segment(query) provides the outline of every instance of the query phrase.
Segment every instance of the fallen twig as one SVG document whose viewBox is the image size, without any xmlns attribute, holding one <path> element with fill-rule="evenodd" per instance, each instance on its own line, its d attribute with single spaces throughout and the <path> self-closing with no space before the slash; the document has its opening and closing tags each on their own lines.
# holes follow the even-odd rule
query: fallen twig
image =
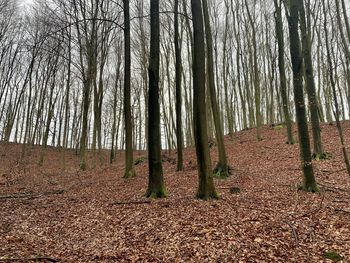
<svg viewBox="0 0 350 263">
<path fill-rule="evenodd" d="M 350 214 L 350 211 L 338 208 L 335 208 L 335 211 L 342 212 Z"/>
<path fill-rule="evenodd" d="M 48 257 L 35 257 L 31 258 L 14 258 L 0 259 L 0 262 L 28 262 L 32 261 L 36 262 L 41 261 L 56 262 L 60 262 L 60 260 Z"/>
<path fill-rule="evenodd" d="M 300 245 L 298 243 L 298 238 L 296 230 L 290 222 L 286 221 L 284 222 L 287 223 L 291 229 L 292 230 L 292 234 L 294 238 L 295 243 L 295 247 L 296 246 Z"/>
<path fill-rule="evenodd" d="M 153 202 L 150 200 L 136 200 L 134 201 L 117 201 L 109 204 L 112 205 L 126 205 L 141 204 L 149 204 Z"/>
<path fill-rule="evenodd" d="M 333 186 L 320 183 L 317 184 L 328 189 L 325 190 L 331 191 L 335 191 L 335 190 L 343 192 L 349 193 L 350 191 L 349 191 L 346 189 L 340 188 Z"/>
<path fill-rule="evenodd" d="M 346 169 L 341 169 L 339 170 L 334 171 L 326 170 L 321 170 L 321 172 L 328 173 L 328 175 L 329 175 L 340 172 L 346 171 Z"/>
<path fill-rule="evenodd" d="M 317 212 L 321 210 L 322 209 L 325 196 L 323 194 L 322 199 L 319 206 L 317 208 L 313 209 L 310 211 L 308 211 L 301 216 L 299 217 L 304 217 L 310 215 L 310 214 L 312 215 Z"/>
<path fill-rule="evenodd" d="M 47 192 L 34 194 L 32 193 L 22 193 L 11 195 L 4 196 L 0 196 L 0 200 L 17 199 L 25 198 L 32 199 L 33 199 L 48 195 L 52 195 L 63 194 L 64 192 L 64 190 L 55 190 L 57 191 L 53 191 Z"/>
</svg>

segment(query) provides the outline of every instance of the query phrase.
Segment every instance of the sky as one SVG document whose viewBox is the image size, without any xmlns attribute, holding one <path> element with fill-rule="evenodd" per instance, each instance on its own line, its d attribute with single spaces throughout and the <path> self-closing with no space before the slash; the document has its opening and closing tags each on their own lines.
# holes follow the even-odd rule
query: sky
<svg viewBox="0 0 350 263">
<path fill-rule="evenodd" d="M 34 1 L 32 0 L 23 0 L 22 3 L 23 6 L 28 5 L 29 5 Z"/>
</svg>

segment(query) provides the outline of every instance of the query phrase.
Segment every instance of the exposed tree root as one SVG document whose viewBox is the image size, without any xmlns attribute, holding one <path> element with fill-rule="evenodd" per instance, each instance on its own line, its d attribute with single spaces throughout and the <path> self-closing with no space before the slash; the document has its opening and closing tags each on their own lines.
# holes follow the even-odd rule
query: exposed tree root
<svg viewBox="0 0 350 263">
<path fill-rule="evenodd" d="M 213 171 L 214 177 L 221 179 L 224 179 L 230 177 L 232 174 L 232 168 L 230 166 L 226 165 L 222 165 L 219 163 L 218 163 Z"/>
<path fill-rule="evenodd" d="M 160 189 L 148 189 L 145 195 L 148 198 L 154 199 L 159 198 L 166 198 L 168 195 L 166 190 L 164 189 L 166 188 L 162 188 Z"/>
<path fill-rule="evenodd" d="M 126 179 L 130 179 L 136 177 L 136 173 L 134 169 L 133 169 L 129 170 L 129 171 L 125 173 L 123 178 Z"/>
<path fill-rule="evenodd" d="M 329 153 L 325 152 L 321 154 L 315 154 L 315 152 L 312 156 L 313 160 L 319 161 L 322 160 L 327 160 L 332 158 L 332 155 Z"/>
</svg>

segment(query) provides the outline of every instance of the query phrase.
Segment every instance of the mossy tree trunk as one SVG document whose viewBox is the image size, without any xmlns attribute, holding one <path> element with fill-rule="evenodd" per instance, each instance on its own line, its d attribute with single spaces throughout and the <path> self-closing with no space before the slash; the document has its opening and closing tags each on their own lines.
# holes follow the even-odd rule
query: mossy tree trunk
<svg viewBox="0 0 350 263">
<path fill-rule="evenodd" d="M 148 101 L 149 119 L 148 130 L 149 176 L 148 188 L 146 194 L 147 197 L 156 198 L 161 198 L 166 196 L 166 191 L 164 183 L 161 154 L 161 144 L 160 121 L 159 87 L 159 69 L 160 59 L 159 55 L 160 51 L 160 41 L 159 18 L 159 0 L 150 0 L 151 27 L 150 52 L 149 67 L 149 92 Z"/>
<path fill-rule="evenodd" d="M 206 106 L 205 75 L 205 53 L 204 30 L 201 0 L 191 0 L 192 16 L 194 36 L 193 41 L 194 41 L 193 52 L 193 103 L 194 113 L 193 111 L 195 141 L 199 178 L 199 185 L 197 195 L 198 198 L 203 199 L 209 199 L 218 197 L 214 184 L 209 150 L 208 141 L 207 118 Z"/>
<path fill-rule="evenodd" d="M 290 48 L 292 64 L 294 92 L 294 99 L 296 112 L 301 158 L 301 163 L 303 171 L 303 184 L 302 186 L 303 190 L 311 192 L 317 192 L 318 188 L 316 182 L 313 171 L 312 161 L 308 128 L 306 112 L 303 89 L 302 58 L 299 33 L 299 20 L 300 0 L 290 0 L 290 14 L 288 18 L 290 37 Z"/>
</svg>

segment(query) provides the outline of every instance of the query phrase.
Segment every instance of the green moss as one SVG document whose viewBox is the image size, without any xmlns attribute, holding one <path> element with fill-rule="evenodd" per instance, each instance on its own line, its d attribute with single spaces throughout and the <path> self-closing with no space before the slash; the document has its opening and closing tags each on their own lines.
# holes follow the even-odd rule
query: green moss
<svg viewBox="0 0 350 263">
<path fill-rule="evenodd" d="M 125 173 L 123 178 L 125 179 L 129 179 L 132 178 L 136 176 L 136 173 L 134 169 L 132 169 L 126 172 Z"/>
<path fill-rule="evenodd" d="M 326 153 L 318 154 L 313 154 L 313 160 L 319 161 L 322 160 L 327 160 L 332 158 L 332 157 L 331 153 L 325 152 Z"/>
<path fill-rule="evenodd" d="M 227 166 L 222 166 L 219 162 L 213 172 L 213 176 L 216 178 L 221 179 L 225 179 L 231 176 L 232 175 L 232 171 L 231 167 Z"/>
<path fill-rule="evenodd" d="M 86 171 L 86 165 L 85 161 L 81 161 L 79 165 L 80 169 L 80 170 L 85 171 Z"/>
<path fill-rule="evenodd" d="M 168 194 L 165 188 L 165 187 L 161 187 L 163 188 L 156 190 L 158 189 L 148 189 L 145 194 L 146 197 L 149 198 L 154 199 L 161 198 L 165 198 L 169 195 Z"/>
<path fill-rule="evenodd" d="M 323 255 L 325 259 L 327 259 L 331 260 L 335 262 L 337 262 L 343 259 L 343 257 L 337 253 L 333 251 L 327 251 L 329 252 L 325 252 Z"/>
<path fill-rule="evenodd" d="M 210 191 L 210 193 L 203 193 L 202 191 L 198 190 L 196 197 L 199 199 L 206 201 L 209 200 L 216 199 L 214 200 L 220 199 L 220 195 L 214 190 L 215 191 Z"/>
<path fill-rule="evenodd" d="M 273 129 L 277 131 L 278 130 L 280 130 L 284 128 L 284 125 L 282 124 L 275 124 L 277 125 L 272 125 Z"/>
<path fill-rule="evenodd" d="M 307 186 L 305 184 L 301 184 L 297 186 L 297 188 L 298 190 L 312 193 L 319 193 L 320 191 L 319 187 L 317 185 Z"/>
<path fill-rule="evenodd" d="M 147 157 L 145 156 L 140 156 L 142 157 L 138 157 L 136 160 L 135 158 L 134 165 L 138 165 L 144 163 L 147 159 Z"/>
</svg>

